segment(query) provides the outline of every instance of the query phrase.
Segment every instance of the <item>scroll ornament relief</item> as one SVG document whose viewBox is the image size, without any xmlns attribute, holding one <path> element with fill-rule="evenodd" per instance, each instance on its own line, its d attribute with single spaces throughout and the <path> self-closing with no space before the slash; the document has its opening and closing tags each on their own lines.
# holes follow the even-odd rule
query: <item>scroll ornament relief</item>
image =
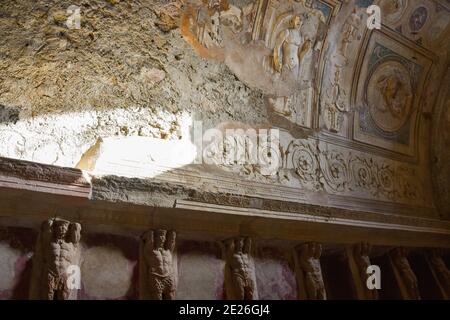
<svg viewBox="0 0 450 320">
<path fill-rule="evenodd" d="M 420 296 L 417 277 L 411 267 L 407 258 L 408 252 L 406 248 L 401 247 L 393 249 L 390 253 L 391 260 L 393 264 L 395 274 L 400 287 L 401 292 L 404 299 L 420 300 Z"/>
<path fill-rule="evenodd" d="M 222 161 L 228 157 L 225 153 L 241 148 L 246 151 L 241 154 L 251 154 L 251 150 L 242 138 L 229 137 L 226 141 L 217 141 L 208 146 L 204 150 L 217 166 L 226 171 L 235 173 L 245 178 L 252 180 L 304 188 L 313 191 L 325 191 L 335 194 L 352 194 L 374 199 L 381 199 L 394 202 L 424 202 L 426 196 L 423 192 L 416 168 L 392 161 L 382 159 L 358 152 L 354 152 L 344 149 L 335 149 L 312 140 L 300 139 L 291 140 L 287 146 L 282 145 L 281 139 L 270 141 L 257 141 L 262 147 L 258 149 L 259 155 L 265 155 L 270 159 L 270 163 L 279 165 L 271 167 L 272 171 L 264 172 L 261 165 L 248 164 L 246 158 L 241 159 L 241 162 L 234 163 Z"/>
<path fill-rule="evenodd" d="M 70 270 L 74 265 L 79 271 L 80 259 L 80 248 L 81 228 L 80 224 L 57 218 L 53 218 L 43 222 L 41 228 L 36 245 L 35 254 L 33 258 L 33 267 L 30 294 L 30 299 L 55 300 L 77 300 L 77 286 L 71 287 Z"/>
<path fill-rule="evenodd" d="M 174 258 L 174 253 L 176 241 L 176 232 L 164 230 L 150 230 L 142 235 L 140 246 L 140 257 L 139 270 L 140 278 L 139 282 L 140 290 L 140 299 L 161 300 L 171 300 L 175 299 L 177 282 L 176 268 Z"/>
<path fill-rule="evenodd" d="M 258 298 L 256 283 L 255 267 L 253 258 L 251 255 L 251 239 L 247 237 L 238 237 L 229 239 L 224 242 L 225 268 L 225 281 L 226 295 L 228 300 L 257 300 Z"/>
<path fill-rule="evenodd" d="M 294 250 L 295 273 L 297 278 L 298 292 L 299 299 L 312 300 L 326 300 L 326 292 L 321 269 L 320 260 L 322 249 L 322 244 L 312 242 L 303 244 Z"/>
</svg>

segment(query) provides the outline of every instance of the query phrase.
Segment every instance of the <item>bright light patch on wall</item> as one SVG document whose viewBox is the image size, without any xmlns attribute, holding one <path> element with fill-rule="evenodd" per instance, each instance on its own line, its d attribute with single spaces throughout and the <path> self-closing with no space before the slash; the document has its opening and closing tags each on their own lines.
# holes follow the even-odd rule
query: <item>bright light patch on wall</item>
<svg viewBox="0 0 450 320">
<path fill-rule="evenodd" d="M 192 163 L 196 156 L 196 147 L 188 140 L 166 140 L 144 137 L 124 137 L 122 138 L 107 138 L 100 141 L 88 151 L 77 166 L 78 168 L 86 170 L 97 176 L 106 175 L 116 175 L 128 177 L 133 177 L 152 178 L 172 169 L 179 168 Z"/>
</svg>

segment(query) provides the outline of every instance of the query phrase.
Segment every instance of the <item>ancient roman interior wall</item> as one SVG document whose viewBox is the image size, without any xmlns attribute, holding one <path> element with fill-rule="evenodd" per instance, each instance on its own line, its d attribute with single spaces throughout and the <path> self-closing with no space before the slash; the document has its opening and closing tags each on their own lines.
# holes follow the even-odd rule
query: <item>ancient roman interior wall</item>
<svg viewBox="0 0 450 320">
<path fill-rule="evenodd" d="M 450 6 L 445 0 L 92 0 L 6 1 L 0 3 L 0 272 L 0 298 L 49 298 L 48 293 L 64 298 L 94 299 L 187 298 L 225 299 L 419 298 L 449 298 L 448 249 L 450 245 L 449 162 L 449 62 Z M 74 264 L 81 268 L 81 290 L 67 291 L 58 276 L 51 285 L 41 279 L 51 266 L 49 245 L 61 232 Z M 361 272 L 370 258 L 387 270 L 383 279 L 391 285 L 377 295 L 364 289 L 365 275 Z M 373 4 L 381 9 L 381 28 L 368 28 L 368 21 L 374 17 L 366 10 Z M 161 258 L 152 257 L 154 245 L 162 252 Z M 252 265 L 248 272 L 236 260 Z M 246 280 L 244 285 L 234 278 L 238 273 Z M 165 267 L 151 265 L 162 262 Z"/>
</svg>

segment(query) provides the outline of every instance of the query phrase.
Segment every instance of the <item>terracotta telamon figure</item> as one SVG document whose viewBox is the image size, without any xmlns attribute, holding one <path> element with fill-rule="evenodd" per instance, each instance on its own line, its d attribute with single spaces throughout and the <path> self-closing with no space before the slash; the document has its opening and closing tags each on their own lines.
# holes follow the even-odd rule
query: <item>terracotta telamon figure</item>
<svg viewBox="0 0 450 320">
<path fill-rule="evenodd" d="M 438 250 L 433 250 L 431 254 L 429 256 L 429 260 L 432 268 L 433 268 L 437 278 L 438 278 L 439 282 L 443 289 L 450 298 L 450 271 L 449 271 Z"/>
<path fill-rule="evenodd" d="M 171 300 L 175 299 L 176 289 L 176 270 L 173 257 L 176 240 L 176 231 L 152 230 L 147 232 L 142 236 L 141 243 L 141 266 L 140 270 L 141 278 L 141 286 L 140 295 L 141 299 L 164 300 Z"/>
<path fill-rule="evenodd" d="M 378 294 L 377 290 L 372 290 L 368 288 L 367 284 L 367 280 L 369 276 L 367 269 L 371 264 L 369 256 L 371 249 L 371 244 L 362 242 L 364 243 L 359 243 L 354 246 L 354 256 L 356 264 L 357 265 L 364 291 L 367 299 L 378 300 Z"/>
<path fill-rule="evenodd" d="M 226 263 L 225 278 L 227 297 L 228 299 L 237 300 L 253 300 L 257 299 L 255 271 L 254 263 L 250 253 L 251 251 L 251 238 L 237 237 L 225 241 L 225 253 Z"/>
<path fill-rule="evenodd" d="M 395 249 L 391 251 L 394 264 L 398 271 L 402 279 L 407 291 L 408 295 L 410 299 L 419 300 L 420 297 L 417 278 L 412 269 L 407 258 L 408 252 L 406 248 L 401 247 Z"/>
<path fill-rule="evenodd" d="M 306 293 L 306 298 L 309 300 L 326 300 L 326 293 L 321 269 L 320 260 L 322 249 L 322 244 L 312 242 L 303 244 L 296 250 L 295 258 L 296 266 L 296 272 L 302 272 L 302 275 L 299 280 L 303 280 L 304 284 L 299 283 L 299 285 L 304 285 Z"/>
<path fill-rule="evenodd" d="M 79 268 L 80 258 L 80 251 L 81 225 L 78 223 L 72 223 L 66 220 L 56 218 L 47 220 L 42 224 L 40 233 L 36 247 L 35 256 L 33 259 L 33 276 L 30 295 L 32 299 L 65 300 L 76 299 L 78 288 L 71 288 L 68 279 L 71 274 L 69 267 L 74 266 Z"/>
</svg>

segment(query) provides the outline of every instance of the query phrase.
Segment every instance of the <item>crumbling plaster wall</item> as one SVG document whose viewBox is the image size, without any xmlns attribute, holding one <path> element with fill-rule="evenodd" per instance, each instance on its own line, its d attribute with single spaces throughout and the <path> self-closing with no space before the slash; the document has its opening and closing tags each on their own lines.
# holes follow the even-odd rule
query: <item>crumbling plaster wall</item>
<svg viewBox="0 0 450 320">
<path fill-rule="evenodd" d="M 104 0 L 86 1 L 22 1 L 1 1 L 0 6 L 0 136 L 1 142 L 0 155 L 58 165 L 75 166 L 83 153 L 101 137 L 120 136 L 138 136 L 180 140 L 188 134 L 187 127 L 195 119 L 202 119 L 204 127 L 213 126 L 225 121 L 240 121 L 251 124 L 266 123 L 266 112 L 262 94 L 244 85 L 225 66 L 199 58 L 182 37 L 177 27 L 180 2 L 158 1 L 108 1 Z M 66 28 L 67 10 L 71 4 L 81 7 L 81 26 L 79 30 Z"/>
</svg>

